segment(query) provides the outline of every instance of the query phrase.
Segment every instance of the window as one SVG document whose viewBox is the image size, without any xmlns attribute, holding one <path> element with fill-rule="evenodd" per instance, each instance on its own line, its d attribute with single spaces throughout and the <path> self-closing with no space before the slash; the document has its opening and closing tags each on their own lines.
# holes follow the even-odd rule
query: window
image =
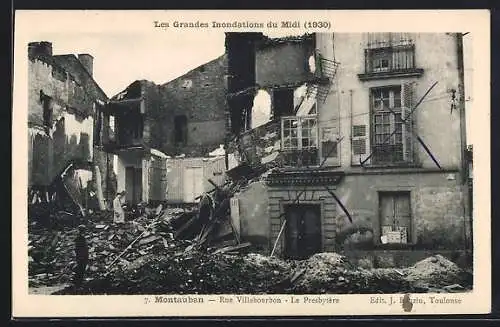
<svg viewBox="0 0 500 327">
<path fill-rule="evenodd" d="M 370 60 L 371 62 L 371 70 L 374 72 L 390 71 L 391 53 L 391 52 L 386 49 L 383 49 L 378 51 L 374 50 L 372 51 Z"/>
<path fill-rule="evenodd" d="M 365 73 L 358 75 L 361 79 L 376 78 L 390 74 L 409 74 L 417 76 L 423 73 L 423 69 L 417 69 L 415 65 L 415 45 L 411 36 L 407 33 L 368 33 L 368 42 L 365 51 Z"/>
<path fill-rule="evenodd" d="M 179 115 L 174 117 L 174 139 L 176 144 L 179 145 L 185 145 L 187 142 L 187 117 L 184 115 Z"/>
<path fill-rule="evenodd" d="M 296 116 L 292 117 L 282 117 L 282 151 L 283 149 L 286 164 L 292 166 L 305 166 L 316 165 L 318 160 L 318 139 L 317 120 L 316 116 L 303 116 L 299 117 Z"/>
<path fill-rule="evenodd" d="M 414 164 L 414 139 L 413 132 L 415 120 L 411 111 L 413 103 L 413 91 L 411 83 L 405 83 L 401 85 L 376 88 L 370 89 L 370 110 L 371 130 L 370 134 L 371 146 L 371 163 L 377 165 L 401 165 Z M 355 145 L 353 140 L 353 154 L 355 151 Z M 353 131 L 353 135 L 361 131 Z M 357 138 L 360 140 L 367 138 Z"/>
<path fill-rule="evenodd" d="M 379 210 L 381 243 L 409 243 L 411 224 L 411 215 L 410 192 L 379 192 Z"/>
<path fill-rule="evenodd" d="M 391 72 L 390 71 L 396 72 L 400 71 L 411 70 L 415 68 L 414 63 L 414 45 L 408 45 L 404 46 L 376 49 L 366 49 L 366 60 L 365 73 Z"/>
<path fill-rule="evenodd" d="M 378 164 L 403 162 L 402 122 L 401 117 L 401 87 L 389 87 L 387 88 L 380 88 L 372 89 L 371 94 L 371 108 L 373 132 L 373 163 Z"/>
</svg>

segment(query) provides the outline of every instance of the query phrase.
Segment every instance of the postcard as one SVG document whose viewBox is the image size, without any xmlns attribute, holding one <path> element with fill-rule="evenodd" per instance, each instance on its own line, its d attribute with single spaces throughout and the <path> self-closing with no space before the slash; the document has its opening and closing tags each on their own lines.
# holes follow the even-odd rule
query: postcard
<svg viewBox="0 0 500 327">
<path fill-rule="evenodd" d="M 161 317 L 472 314 L 490 312 L 491 272 L 489 113 L 490 85 L 489 12 L 485 10 L 355 11 L 315 10 L 157 10 L 153 11 L 87 10 L 19 10 L 15 12 L 13 135 L 13 245 L 13 317 Z"/>
</svg>

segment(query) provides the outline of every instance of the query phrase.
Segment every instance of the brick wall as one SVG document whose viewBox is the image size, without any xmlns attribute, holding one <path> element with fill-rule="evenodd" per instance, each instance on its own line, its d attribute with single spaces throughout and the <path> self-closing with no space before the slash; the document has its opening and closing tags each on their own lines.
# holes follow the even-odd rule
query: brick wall
<svg viewBox="0 0 500 327">
<path fill-rule="evenodd" d="M 189 156 L 204 156 L 224 143 L 225 133 L 226 88 L 225 76 L 227 63 L 225 55 L 196 68 L 184 75 L 159 87 L 159 94 L 158 105 L 151 107 L 157 109 L 148 109 L 148 118 L 150 123 L 151 145 L 160 149 L 167 154 L 185 154 Z M 187 142 L 183 145 L 176 145 L 174 138 L 175 129 L 174 120 L 176 115 L 185 115 L 187 119 Z"/>
</svg>

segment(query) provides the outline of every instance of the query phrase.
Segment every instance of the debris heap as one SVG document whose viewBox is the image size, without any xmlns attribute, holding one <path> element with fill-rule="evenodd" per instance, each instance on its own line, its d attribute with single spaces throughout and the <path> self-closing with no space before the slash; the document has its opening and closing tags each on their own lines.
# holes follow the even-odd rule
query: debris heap
<svg viewBox="0 0 500 327">
<path fill-rule="evenodd" d="M 453 292 L 470 289 L 472 284 L 472 274 L 466 272 L 442 256 L 438 255 L 427 258 L 408 268 L 396 269 L 366 269 L 350 264 L 345 256 L 335 253 L 318 253 L 305 260 L 285 260 L 253 253 L 253 246 L 241 239 L 230 218 L 230 198 L 250 180 L 233 177 L 233 181 L 220 186 L 210 181 L 214 186 L 213 190 L 200 196 L 200 207 L 195 209 L 165 208 L 145 208 L 136 210 L 133 218 L 122 224 L 113 223 L 112 213 L 107 211 L 88 212 L 85 217 L 69 212 L 59 211 L 48 224 L 36 219 L 29 219 L 29 282 L 31 287 L 60 285 L 71 282 L 75 265 L 74 242 L 76 235 L 76 224 L 85 223 L 90 256 L 87 278 L 83 287 L 77 290 L 70 287 L 59 292 L 63 294 L 285 294 L 367 294 L 380 293 Z"/>
<path fill-rule="evenodd" d="M 443 256 L 438 254 L 427 258 L 418 262 L 411 267 L 405 270 L 407 274 L 407 279 L 419 287 L 427 290 L 439 292 L 440 290 L 451 291 L 458 291 L 462 290 L 466 287 L 472 285 L 472 274 L 459 268 L 457 265 Z"/>
</svg>

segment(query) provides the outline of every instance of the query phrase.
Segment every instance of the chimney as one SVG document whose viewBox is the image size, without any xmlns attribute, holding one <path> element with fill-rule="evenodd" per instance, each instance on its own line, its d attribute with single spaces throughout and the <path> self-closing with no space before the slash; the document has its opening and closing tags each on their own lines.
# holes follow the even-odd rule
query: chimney
<svg viewBox="0 0 500 327">
<path fill-rule="evenodd" d="M 85 68 L 90 75 L 93 76 L 93 56 L 89 54 L 78 54 L 78 58 L 79 60 Z"/>
<path fill-rule="evenodd" d="M 28 45 L 28 55 L 30 58 L 42 55 L 45 56 L 52 56 L 52 42 L 42 41 L 40 42 L 30 42 Z"/>
</svg>

